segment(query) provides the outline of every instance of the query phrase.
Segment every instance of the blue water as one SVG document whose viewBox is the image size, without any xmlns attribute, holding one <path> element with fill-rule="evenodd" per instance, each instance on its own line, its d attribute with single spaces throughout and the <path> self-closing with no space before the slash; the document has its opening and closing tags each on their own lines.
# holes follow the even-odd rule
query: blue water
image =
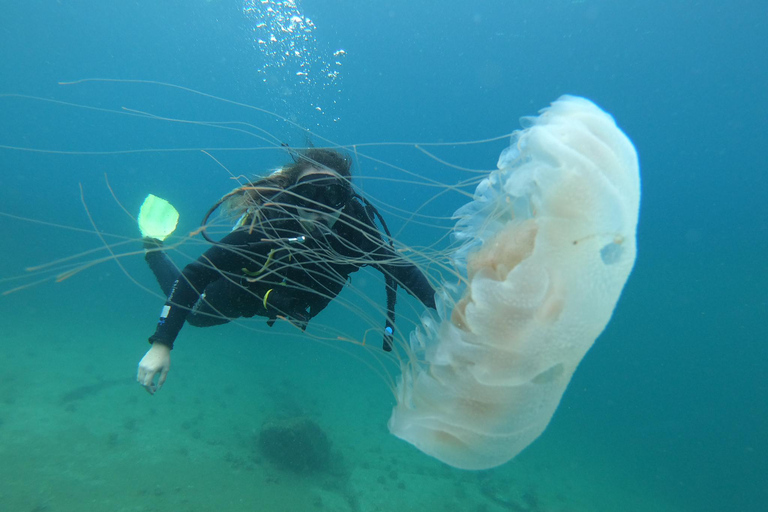
<svg viewBox="0 0 768 512">
<path fill-rule="evenodd" d="M 282 122 L 179 90 L 134 83 L 57 84 L 66 81 L 105 77 L 168 82 L 270 110 L 340 144 L 465 141 L 503 135 L 563 93 L 585 95 L 610 112 L 638 147 L 643 185 L 637 264 L 609 327 L 581 364 L 548 431 L 519 458 L 496 470 L 474 474 L 448 469 L 387 434 L 385 424 L 393 400 L 383 380 L 353 348 L 310 342 L 283 327 L 254 334 L 237 326 L 183 332 L 166 388 L 151 399 L 131 380 L 162 302 L 140 257 L 122 259 L 130 279 L 113 263 L 97 266 L 56 285 L 48 281 L 0 299 L 0 511 L 157 510 L 616 510 L 760 511 L 768 504 L 768 348 L 767 309 L 768 184 L 763 155 L 768 129 L 768 4 L 759 1 L 705 2 L 532 1 L 303 1 L 297 5 L 316 27 L 303 42 L 312 51 L 311 84 L 302 81 L 291 66 L 277 68 L 255 41 L 258 18 L 244 12 L 242 0 L 139 2 L 14 2 L 4 6 L 0 26 L 0 94 L 14 93 L 111 109 L 127 108 L 200 120 L 253 120 L 291 146 L 305 145 L 306 135 Z M 103 154 L 51 153 L 252 146 L 255 140 L 240 133 L 135 118 L 15 97 L 2 97 L 0 111 L 0 213 L 87 230 L 82 232 L 1 216 L 3 291 L 18 285 L 27 267 L 101 246 L 81 202 L 79 183 L 94 221 L 102 232 L 136 238 L 134 221 L 120 210 L 105 185 L 104 172 L 117 197 L 134 213 L 148 191 L 170 199 L 182 213 L 182 230 L 193 231 L 208 206 L 234 186 L 223 169 L 198 151 Z M 285 411 L 312 418 L 325 427 L 346 470 L 314 480 L 282 474 L 258 457 L 253 438 L 266 420 Z M 381 157 L 450 185 L 462 176 L 410 149 L 379 148 Z M 379 200 L 407 211 L 425 203 L 434 191 L 392 182 L 365 189 Z M 219 152 L 213 154 L 237 173 L 253 174 L 284 162 L 284 152 Z M 491 169 L 504 142 L 453 153 L 461 165 Z M 406 243 L 424 243 L 434 232 L 418 227 L 402 232 Z M 458 204 L 456 197 L 431 206 L 435 215 L 449 215 Z M 319 70 L 325 62 L 339 73 L 331 84 Z M 345 321 L 343 308 L 330 312 L 323 322 Z M 372 166 L 355 171 L 361 175 L 385 172 Z"/>
</svg>

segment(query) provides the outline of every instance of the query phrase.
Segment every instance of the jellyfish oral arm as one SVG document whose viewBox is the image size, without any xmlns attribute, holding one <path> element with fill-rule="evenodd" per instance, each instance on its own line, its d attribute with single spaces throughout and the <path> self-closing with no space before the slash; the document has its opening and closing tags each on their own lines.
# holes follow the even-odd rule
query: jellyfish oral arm
<svg viewBox="0 0 768 512">
<path fill-rule="evenodd" d="M 639 165 L 634 147 L 609 115 L 585 98 L 562 96 L 536 118 L 526 118 L 527 128 L 514 134 L 510 146 L 501 153 L 497 168 L 476 189 L 474 200 L 457 211 L 456 239 L 462 244 L 452 257 L 461 277 L 458 283 L 445 283 L 438 293 L 438 314 L 425 313 L 421 327 L 411 334 L 409 358 L 402 363 L 402 376 L 398 379 L 397 402 L 389 422 L 390 431 L 430 455 L 461 469 L 486 469 L 505 463 L 522 451 L 546 429 L 578 364 L 606 326 L 634 264 L 640 193 Z"/>
</svg>

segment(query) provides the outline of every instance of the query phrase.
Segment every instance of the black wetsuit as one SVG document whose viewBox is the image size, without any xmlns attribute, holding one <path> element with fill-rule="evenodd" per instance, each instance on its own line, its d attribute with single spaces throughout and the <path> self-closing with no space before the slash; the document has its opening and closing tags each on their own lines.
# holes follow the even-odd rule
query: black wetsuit
<svg viewBox="0 0 768 512">
<path fill-rule="evenodd" d="M 146 260 L 168 298 L 154 333 L 148 340 L 171 347 L 185 321 L 196 326 L 208 326 L 222 324 L 239 317 L 265 316 L 270 326 L 278 316 L 286 318 L 302 328 L 340 293 L 350 274 L 371 264 L 430 308 L 435 308 L 434 291 L 423 273 L 415 266 L 396 254 L 390 245 L 385 243 L 365 207 L 354 198 L 344 208 L 343 217 L 352 221 L 336 222 L 332 229 L 308 235 L 295 220 L 284 221 L 268 235 L 259 230 L 242 227 L 233 231 L 180 272 L 161 250 L 149 250 L 146 255 Z"/>
</svg>

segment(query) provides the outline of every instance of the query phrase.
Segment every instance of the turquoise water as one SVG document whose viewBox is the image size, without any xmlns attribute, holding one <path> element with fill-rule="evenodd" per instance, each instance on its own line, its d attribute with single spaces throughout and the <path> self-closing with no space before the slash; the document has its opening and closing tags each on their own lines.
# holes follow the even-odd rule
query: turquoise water
<svg viewBox="0 0 768 512">
<path fill-rule="evenodd" d="M 169 88 L 135 83 L 56 83 L 97 77 L 163 81 L 264 108 L 340 144 L 466 141 L 505 135 L 562 93 L 586 95 L 613 114 L 639 150 L 643 182 L 638 261 L 611 322 L 578 369 L 548 430 L 516 459 L 493 471 L 465 472 L 444 466 L 390 435 L 385 426 L 394 402 L 387 380 L 397 369 L 376 356 L 377 334 L 370 335 L 371 348 L 321 338 L 342 332 L 358 341 L 383 324 L 372 307 L 372 323 L 351 320 L 344 305 L 356 298 L 349 290 L 301 336 L 280 323 L 270 330 L 260 320 L 181 332 L 166 387 L 151 398 L 133 380 L 163 300 L 139 254 L 95 265 L 60 283 L 46 281 L 0 298 L 0 511 L 300 510 L 643 511 L 760 511 L 768 499 L 768 385 L 765 378 L 768 214 L 763 146 L 768 127 L 766 6 L 761 2 L 488 1 L 477 7 L 461 2 L 300 2 L 303 36 L 278 40 L 301 50 L 283 65 L 257 42 L 260 22 L 274 23 L 257 5 L 239 1 L 27 2 L 6 6 L 0 24 L 0 91 L 118 110 L 124 107 L 161 116 L 210 121 L 248 121 L 295 147 L 306 143 L 304 131 L 245 108 Z M 180 232 L 194 231 L 207 208 L 233 186 L 226 171 L 198 148 L 250 148 L 260 143 L 243 133 L 97 111 L 15 97 L 0 97 L 0 196 L 3 291 L 34 282 L 39 274 L 24 269 L 90 250 L 79 262 L 107 256 L 88 216 L 121 254 L 139 249 L 134 220 L 123 212 L 105 184 L 105 172 L 117 199 L 134 215 L 148 191 L 170 199 L 182 213 Z M 428 227 L 398 215 L 425 205 L 428 215 L 447 216 L 462 202 L 457 193 L 428 204 L 436 189 L 406 184 L 394 169 L 360 158 L 357 182 L 378 202 L 405 245 L 423 245 L 444 232 L 445 220 Z M 264 458 L 257 445 L 263 425 L 283 417 L 312 419 L 331 442 L 332 464 L 312 475 L 287 473 Z M 448 186 L 467 176 L 412 147 L 377 147 L 361 150 Z M 286 160 L 280 151 L 211 151 L 234 174 L 262 172 Z M 504 143 L 436 150 L 437 156 L 473 168 L 492 168 Z M 384 301 L 375 273 L 356 274 L 352 286 Z M 401 297 L 403 325 L 414 319 L 417 305 Z M 183 263 L 202 248 L 191 241 L 174 255 Z M 268 4 L 296 15 L 288 4 Z"/>
</svg>

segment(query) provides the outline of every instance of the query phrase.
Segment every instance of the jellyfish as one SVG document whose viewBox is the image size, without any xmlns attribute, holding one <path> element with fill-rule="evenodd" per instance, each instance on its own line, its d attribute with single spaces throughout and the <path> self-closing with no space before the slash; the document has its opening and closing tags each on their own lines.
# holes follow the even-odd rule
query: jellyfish
<svg viewBox="0 0 768 512">
<path fill-rule="evenodd" d="M 634 147 L 609 115 L 585 98 L 562 96 L 536 118 L 523 119 L 528 128 L 513 134 L 510 145 L 499 156 L 498 167 L 477 186 L 473 201 L 456 211 L 455 237 L 462 242 L 452 257 L 462 277 L 457 284 L 442 287 L 438 315 L 424 315 L 422 326 L 410 335 L 411 358 L 403 361 L 397 385 L 397 401 L 388 424 L 390 431 L 433 457 L 458 468 L 479 470 L 501 465 L 516 456 L 546 429 L 578 364 L 607 325 L 635 261 L 640 186 L 638 162 Z"/>
</svg>

